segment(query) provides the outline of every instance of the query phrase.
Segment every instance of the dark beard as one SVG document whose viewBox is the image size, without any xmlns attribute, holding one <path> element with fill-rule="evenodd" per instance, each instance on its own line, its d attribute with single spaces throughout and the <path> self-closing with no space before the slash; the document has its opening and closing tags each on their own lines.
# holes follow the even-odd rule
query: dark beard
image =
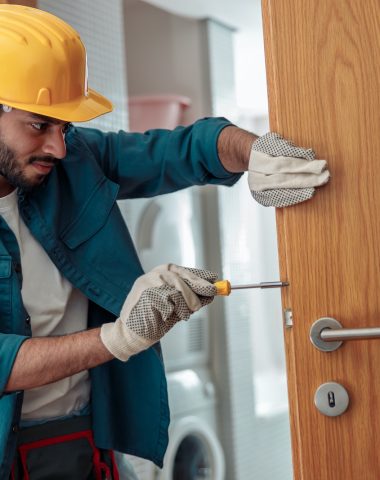
<svg viewBox="0 0 380 480">
<path fill-rule="evenodd" d="M 19 188 L 25 191 L 29 191 L 37 187 L 45 180 L 45 176 L 41 175 L 38 179 L 33 181 L 25 176 L 25 174 L 17 163 L 16 156 L 13 150 L 11 149 L 0 139 L 0 175 L 4 177 L 10 185 L 16 188 Z M 41 161 L 48 162 L 54 165 L 58 163 L 58 160 L 52 157 L 31 157 L 28 162 L 30 164 L 36 161 Z"/>
</svg>

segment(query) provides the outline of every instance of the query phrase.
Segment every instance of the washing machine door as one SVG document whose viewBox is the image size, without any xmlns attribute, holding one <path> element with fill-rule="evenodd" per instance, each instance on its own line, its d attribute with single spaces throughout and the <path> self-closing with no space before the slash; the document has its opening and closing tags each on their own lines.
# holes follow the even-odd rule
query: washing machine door
<svg viewBox="0 0 380 480">
<path fill-rule="evenodd" d="M 213 465 L 212 454 L 210 451 L 208 446 L 203 438 L 195 434 L 190 434 L 182 439 L 174 459 L 172 478 L 174 480 L 212 480 L 213 476 Z"/>
<path fill-rule="evenodd" d="M 213 429 L 197 417 L 186 417 L 174 423 L 171 428 L 169 446 L 164 462 L 164 466 L 160 478 L 164 480 L 223 480 L 225 467 L 222 449 Z"/>
</svg>

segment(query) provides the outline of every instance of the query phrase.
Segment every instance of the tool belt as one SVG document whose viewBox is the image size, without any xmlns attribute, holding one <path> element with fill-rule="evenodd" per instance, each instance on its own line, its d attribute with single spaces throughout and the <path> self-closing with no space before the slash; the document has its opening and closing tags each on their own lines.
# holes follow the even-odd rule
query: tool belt
<svg viewBox="0 0 380 480">
<path fill-rule="evenodd" d="M 95 446 L 90 416 L 81 416 L 63 420 L 54 421 L 20 430 L 16 457 L 12 467 L 10 480 L 18 480 L 120 480 L 114 456 L 113 451 L 100 449 Z"/>
</svg>

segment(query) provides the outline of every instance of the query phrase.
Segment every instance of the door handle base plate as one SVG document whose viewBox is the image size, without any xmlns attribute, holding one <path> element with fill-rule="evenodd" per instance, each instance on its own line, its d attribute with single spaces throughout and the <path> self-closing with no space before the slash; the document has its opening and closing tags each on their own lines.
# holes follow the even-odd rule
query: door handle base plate
<svg viewBox="0 0 380 480">
<path fill-rule="evenodd" d="M 336 330 L 342 328 L 342 325 L 336 320 L 332 318 L 328 317 L 323 317 L 314 322 L 310 330 L 310 339 L 313 345 L 319 350 L 325 352 L 331 352 L 336 350 L 342 345 L 343 341 L 329 341 L 329 342 L 322 340 L 320 335 L 323 329 L 331 329 Z"/>
</svg>

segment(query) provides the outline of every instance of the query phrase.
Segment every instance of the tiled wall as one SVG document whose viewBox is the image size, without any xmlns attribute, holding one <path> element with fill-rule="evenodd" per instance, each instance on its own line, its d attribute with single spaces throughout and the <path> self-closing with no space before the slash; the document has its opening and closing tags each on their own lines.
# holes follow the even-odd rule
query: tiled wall
<svg viewBox="0 0 380 480">
<path fill-rule="evenodd" d="M 89 87 L 104 95 L 113 102 L 114 106 L 113 112 L 89 122 L 88 126 L 99 128 L 105 130 L 111 130 L 126 129 L 128 125 L 126 94 L 127 90 L 125 59 L 123 16 L 123 0 L 112 0 L 112 9 L 109 3 L 101 0 L 83 0 L 79 2 L 75 0 L 58 1 L 54 0 L 39 0 L 37 7 L 54 14 L 71 24 L 79 33 L 87 49 L 89 76 Z"/>
</svg>

